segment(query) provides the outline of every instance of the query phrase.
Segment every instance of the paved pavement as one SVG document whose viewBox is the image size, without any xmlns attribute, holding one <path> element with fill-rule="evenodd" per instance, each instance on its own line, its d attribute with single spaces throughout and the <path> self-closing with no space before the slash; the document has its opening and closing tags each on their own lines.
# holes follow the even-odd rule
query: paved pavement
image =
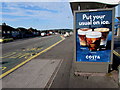
<svg viewBox="0 0 120 90">
<path fill-rule="evenodd" d="M 60 64 L 63 61 L 61 60 L 55 60 L 51 59 L 53 60 L 48 59 L 50 60 L 44 59 L 35 59 L 33 60 L 20 68 L 12 73 L 8 76 L 7 76 L 2 80 L 2 84 L 3 88 L 45 88 L 45 87 L 47 84 L 52 75 L 56 69 Z"/>
<path fill-rule="evenodd" d="M 72 68 L 70 78 L 69 88 L 118 88 L 119 86 L 118 85 L 118 81 L 117 82 L 116 77 L 118 79 L 118 72 L 116 71 L 112 71 L 112 72 L 107 74 L 105 73 L 84 73 L 76 72 L 76 74 Z"/>
<path fill-rule="evenodd" d="M 118 37 L 119 36 L 115 36 L 114 41 L 114 50 L 113 54 L 114 52 L 113 57 L 113 61 L 114 59 L 113 64 L 113 69 L 118 70 L 118 66 L 120 65 L 120 36 Z"/>
</svg>

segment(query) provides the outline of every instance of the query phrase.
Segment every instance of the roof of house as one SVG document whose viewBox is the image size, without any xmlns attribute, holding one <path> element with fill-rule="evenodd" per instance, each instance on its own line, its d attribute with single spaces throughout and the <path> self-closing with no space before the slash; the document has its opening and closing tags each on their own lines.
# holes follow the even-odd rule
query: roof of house
<svg viewBox="0 0 120 90">
<path fill-rule="evenodd" d="M 4 22 L 1 26 L 0 24 L 0 29 L 5 31 L 9 31 L 7 30 L 11 31 L 15 31 L 15 28 L 11 27 L 12 26 L 6 25 Z"/>
<path fill-rule="evenodd" d="M 26 31 L 28 30 L 22 27 L 18 27 L 17 30 L 22 31 Z"/>
</svg>

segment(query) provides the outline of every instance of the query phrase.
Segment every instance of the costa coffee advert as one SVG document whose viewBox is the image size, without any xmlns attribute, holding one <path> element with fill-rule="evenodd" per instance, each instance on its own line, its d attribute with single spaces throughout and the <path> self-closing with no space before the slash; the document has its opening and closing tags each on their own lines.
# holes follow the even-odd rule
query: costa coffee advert
<svg viewBox="0 0 120 90">
<path fill-rule="evenodd" d="M 112 24 L 113 26 L 112 19 L 113 15 L 113 10 L 97 10 L 95 11 L 81 11 L 75 12 L 75 28 L 76 32 L 75 35 L 76 43 L 75 41 L 76 49 L 76 61 L 79 62 L 110 62 L 111 56 L 112 34 Z"/>
</svg>

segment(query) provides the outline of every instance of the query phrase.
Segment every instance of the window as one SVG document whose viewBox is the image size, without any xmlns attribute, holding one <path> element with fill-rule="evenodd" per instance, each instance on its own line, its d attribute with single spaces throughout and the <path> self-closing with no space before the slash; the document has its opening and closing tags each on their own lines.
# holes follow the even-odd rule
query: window
<svg viewBox="0 0 120 90">
<path fill-rule="evenodd" d="M 14 31 L 11 32 L 14 33 Z"/>
<path fill-rule="evenodd" d="M 7 31 L 7 33 L 10 33 L 10 31 Z"/>
<path fill-rule="evenodd" d="M 3 31 L 4 34 L 7 32 Z"/>
</svg>

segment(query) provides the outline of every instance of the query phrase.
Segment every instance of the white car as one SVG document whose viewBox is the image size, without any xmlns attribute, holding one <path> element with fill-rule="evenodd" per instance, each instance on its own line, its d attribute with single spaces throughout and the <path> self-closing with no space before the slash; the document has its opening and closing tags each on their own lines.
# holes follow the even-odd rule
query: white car
<svg viewBox="0 0 120 90">
<path fill-rule="evenodd" d="M 53 32 L 49 32 L 49 34 L 53 34 Z"/>
<path fill-rule="evenodd" d="M 72 33 L 74 32 L 70 32 L 70 35 L 74 34 Z"/>
<path fill-rule="evenodd" d="M 64 37 L 69 37 L 70 36 L 68 32 L 67 31 L 64 35 Z"/>
<path fill-rule="evenodd" d="M 56 35 L 59 33 L 55 32 Z"/>
<path fill-rule="evenodd" d="M 41 33 L 41 36 L 45 36 L 45 33 Z"/>
</svg>

